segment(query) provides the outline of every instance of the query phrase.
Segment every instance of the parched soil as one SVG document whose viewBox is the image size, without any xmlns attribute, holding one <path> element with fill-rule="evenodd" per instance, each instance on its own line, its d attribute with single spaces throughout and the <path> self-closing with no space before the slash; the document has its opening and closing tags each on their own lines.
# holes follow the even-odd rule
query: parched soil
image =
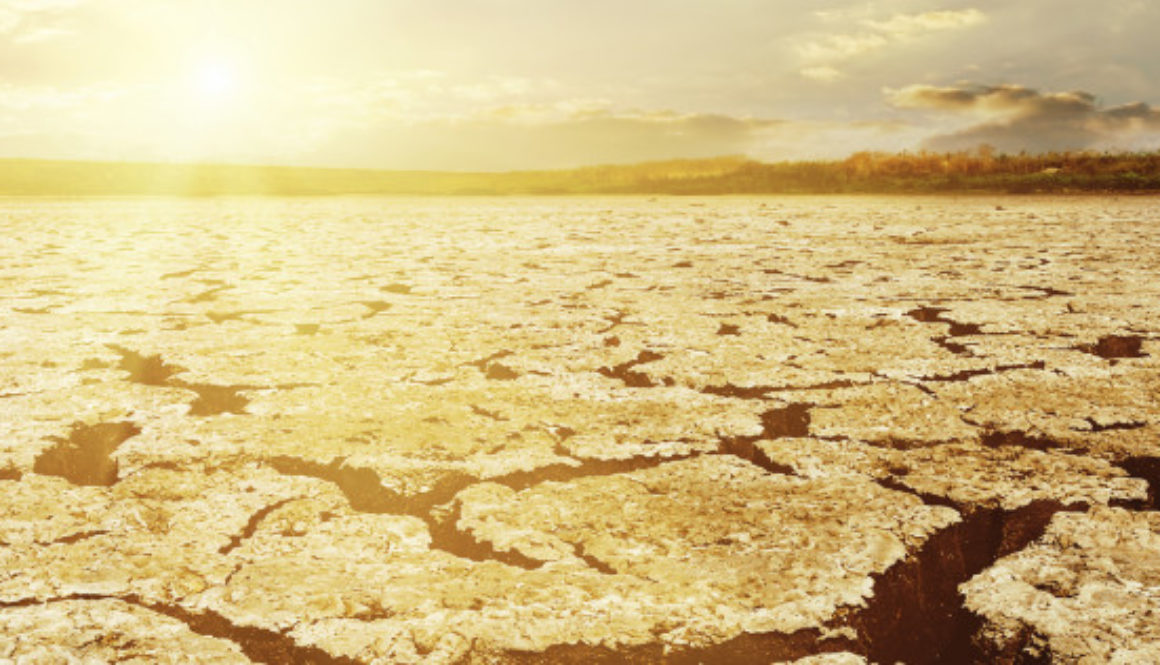
<svg viewBox="0 0 1160 665">
<path fill-rule="evenodd" d="M 6 200 L 0 211 L 0 661 L 350 663 L 1003 663 L 1160 661 L 1160 204 L 1148 198 L 627 198 Z"/>
</svg>

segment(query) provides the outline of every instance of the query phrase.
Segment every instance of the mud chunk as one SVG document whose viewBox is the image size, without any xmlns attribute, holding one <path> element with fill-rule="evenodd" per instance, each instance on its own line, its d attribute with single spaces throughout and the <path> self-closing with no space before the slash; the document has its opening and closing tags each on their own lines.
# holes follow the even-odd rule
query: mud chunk
<svg viewBox="0 0 1160 665">
<path fill-rule="evenodd" d="M 1121 509 L 1097 508 L 1088 513 L 1057 513 L 1043 537 L 1020 552 L 1005 557 L 961 587 L 969 609 L 984 619 L 976 640 L 988 662 L 1047 660 L 1054 662 L 1157 662 L 1160 656 L 1160 564 L 1160 512 L 1131 513 Z"/>
<path fill-rule="evenodd" d="M 923 542 L 929 534 L 958 520 L 958 513 L 947 508 L 927 506 L 913 496 L 886 490 L 874 483 L 849 477 L 811 480 L 768 474 L 752 465 L 732 457 L 708 456 L 627 474 L 545 484 L 516 493 L 480 487 L 461 494 L 461 528 L 503 550 L 514 550 L 541 560 L 568 560 L 577 546 L 619 574 L 657 580 L 672 589 L 695 594 L 711 590 L 737 611 L 756 612 L 744 622 L 747 630 L 788 632 L 821 626 L 839 607 L 856 605 L 873 592 L 868 575 L 885 570 Z"/>
<path fill-rule="evenodd" d="M 251 663 L 237 644 L 228 640 L 197 634 L 183 622 L 116 599 L 68 600 L 16 607 L 0 608 L 0 658 L 23 662 L 186 662 Z"/>
</svg>

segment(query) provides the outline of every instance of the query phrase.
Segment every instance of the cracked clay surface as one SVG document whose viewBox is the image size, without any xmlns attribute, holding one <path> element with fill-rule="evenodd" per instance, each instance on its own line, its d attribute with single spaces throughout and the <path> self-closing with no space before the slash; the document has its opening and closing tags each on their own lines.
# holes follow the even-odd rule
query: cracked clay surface
<svg viewBox="0 0 1160 665">
<path fill-rule="evenodd" d="M 624 198 L 594 198 L 5 201 L 0 208 L 0 662 L 585 663 L 1151 662 L 1160 660 L 1160 218 L 1160 206 L 1146 198 Z"/>
</svg>

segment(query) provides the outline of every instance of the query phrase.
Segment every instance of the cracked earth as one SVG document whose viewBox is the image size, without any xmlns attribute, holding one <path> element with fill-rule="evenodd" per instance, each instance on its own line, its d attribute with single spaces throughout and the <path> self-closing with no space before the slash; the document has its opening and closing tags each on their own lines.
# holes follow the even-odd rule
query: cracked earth
<svg viewBox="0 0 1160 665">
<path fill-rule="evenodd" d="M 0 662 L 568 663 L 1160 662 L 1160 208 L 1153 199 L 838 198 L 624 198 L 5 201 L 0 209 Z"/>
</svg>

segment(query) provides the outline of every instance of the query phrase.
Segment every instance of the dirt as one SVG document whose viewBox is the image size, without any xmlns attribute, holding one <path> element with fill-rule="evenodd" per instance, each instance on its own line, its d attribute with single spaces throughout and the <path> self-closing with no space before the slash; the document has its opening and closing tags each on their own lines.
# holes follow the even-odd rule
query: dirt
<svg viewBox="0 0 1160 665">
<path fill-rule="evenodd" d="M 6 231 L 0 260 L 0 660 L 200 660 L 277 663 L 893 663 L 1148 662 L 1160 660 L 1160 512 L 1160 214 L 1149 198 L 623 198 L 86 200 L 0 203 Z"/>
</svg>

